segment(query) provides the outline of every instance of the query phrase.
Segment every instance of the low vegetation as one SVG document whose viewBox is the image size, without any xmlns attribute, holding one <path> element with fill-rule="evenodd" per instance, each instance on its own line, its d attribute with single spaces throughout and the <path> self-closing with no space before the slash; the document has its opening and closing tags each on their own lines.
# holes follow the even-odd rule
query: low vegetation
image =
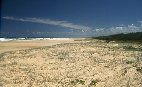
<svg viewBox="0 0 142 87">
<path fill-rule="evenodd" d="M 73 85 L 82 84 L 80 85 L 85 85 L 85 81 L 83 80 L 76 79 L 73 81 L 71 81 L 71 84 Z"/>
<path fill-rule="evenodd" d="M 142 73 L 142 67 L 137 67 L 137 69 L 136 70 L 141 73 Z"/>
<path fill-rule="evenodd" d="M 142 32 L 138 32 L 134 33 L 124 34 L 119 34 L 107 36 L 93 37 L 93 39 L 97 39 L 111 41 L 126 41 L 131 42 L 129 41 L 134 42 L 140 42 L 141 44 L 142 40 Z"/>
<path fill-rule="evenodd" d="M 104 41 L 93 39 L 95 40 L 80 41 L 80 43 L 69 43 L 56 45 L 33 49 L 25 50 L 20 50 L 8 52 L 1 54 L 0 55 L 0 86 L 7 87 L 117 87 L 122 87 L 120 86 L 129 87 L 142 87 L 142 51 L 140 50 L 142 47 L 140 44 L 123 42 L 124 43 L 113 42 L 111 41 L 108 43 Z"/>
<path fill-rule="evenodd" d="M 71 81 L 71 84 L 74 85 L 74 86 L 78 84 L 85 85 L 85 81 L 83 80 L 76 79 L 73 81 Z M 88 87 L 92 86 L 95 87 L 98 81 L 99 80 L 92 80 L 88 86 Z"/>
</svg>

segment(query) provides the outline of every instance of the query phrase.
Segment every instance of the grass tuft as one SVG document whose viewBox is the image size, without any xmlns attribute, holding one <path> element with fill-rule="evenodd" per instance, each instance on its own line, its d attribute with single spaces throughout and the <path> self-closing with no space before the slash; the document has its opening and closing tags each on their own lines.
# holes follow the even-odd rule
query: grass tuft
<svg viewBox="0 0 142 87">
<path fill-rule="evenodd" d="M 136 70 L 141 73 L 142 73 L 142 67 L 137 67 L 137 69 Z"/>
<path fill-rule="evenodd" d="M 75 85 L 78 84 L 85 85 L 85 81 L 77 79 L 74 80 L 76 81 L 71 81 L 71 84 Z"/>
</svg>

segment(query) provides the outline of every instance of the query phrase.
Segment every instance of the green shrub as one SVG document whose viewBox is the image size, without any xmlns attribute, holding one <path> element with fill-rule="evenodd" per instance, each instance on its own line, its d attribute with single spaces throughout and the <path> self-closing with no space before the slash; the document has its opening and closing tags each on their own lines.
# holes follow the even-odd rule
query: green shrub
<svg viewBox="0 0 142 87">
<path fill-rule="evenodd" d="M 90 86 L 94 85 L 95 87 L 96 85 L 98 81 L 99 80 L 93 80 L 92 82 L 91 80 Z"/>
<path fill-rule="evenodd" d="M 85 85 L 85 81 L 77 79 L 74 80 L 76 81 L 71 81 L 71 84 L 75 85 L 78 84 Z"/>
<path fill-rule="evenodd" d="M 132 61 L 128 61 L 125 63 L 130 64 L 135 63 Z"/>
<path fill-rule="evenodd" d="M 137 71 L 142 73 L 142 67 L 137 67 L 136 71 L 137 69 Z"/>
</svg>

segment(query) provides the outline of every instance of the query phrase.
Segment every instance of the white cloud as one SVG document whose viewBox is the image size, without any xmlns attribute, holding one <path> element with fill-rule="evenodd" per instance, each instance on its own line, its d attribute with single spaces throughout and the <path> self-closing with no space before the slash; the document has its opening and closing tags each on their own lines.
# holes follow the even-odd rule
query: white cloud
<svg viewBox="0 0 142 87">
<path fill-rule="evenodd" d="M 142 24 L 142 21 L 138 21 L 138 22 Z"/>
<path fill-rule="evenodd" d="M 122 25 L 124 26 L 119 26 L 107 28 L 99 28 L 95 29 L 93 33 L 99 36 L 102 35 L 100 36 L 107 35 L 117 34 L 124 33 L 129 33 L 138 32 L 142 32 L 142 26 L 137 26 L 133 24 L 126 26 Z"/>
<path fill-rule="evenodd" d="M 60 21 L 47 19 L 35 18 L 18 18 L 6 16 L 7 17 L 2 17 L 3 19 L 12 20 L 26 22 L 30 22 L 39 23 L 51 25 L 64 27 L 67 28 L 75 29 L 83 31 L 89 31 L 92 29 L 90 27 L 81 25 L 74 24 L 66 21 Z"/>
<path fill-rule="evenodd" d="M 6 16 L 8 17 L 2 17 L 3 19 L 12 20 L 24 22 L 30 22 L 39 23 L 46 24 L 50 25 L 63 27 L 68 29 L 68 28 L 72 30 L 72 32 L 69 33 L 76 33 L 79 34 L 83 36 L 83 35 L 86 36 L 84 35 L 92 36 L 96 36 L 109 35 L 123 33 L 127 33 L 138 32 L 142 32 L 142 27 L 142 21 L 138 21 L 140 24 L 141 22 L 141 25 L 139 26 L 137 26 L 133 24 L 126 26 L 122 24 L 121 26 L 116 26 L 108 28 L 98 28 L 94 29 L 90 27 L 81 25 L 74 24 L 70 22 L 66 21 L 60 21 L 47 19 L 33 18 L 20 18 L 10 17 Z M 79 32 L 75 32 L 77 31 L 73 32 L 73 29 L 74 30 L 79 30 Z M 80 33 L 81 32 L 83 33 Z"/>
</svg>

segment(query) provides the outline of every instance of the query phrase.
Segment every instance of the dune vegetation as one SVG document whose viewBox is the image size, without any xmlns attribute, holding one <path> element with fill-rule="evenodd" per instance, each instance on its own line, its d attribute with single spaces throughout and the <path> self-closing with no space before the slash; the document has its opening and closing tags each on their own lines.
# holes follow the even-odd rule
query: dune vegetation
<svg viewBox="0 0 142 87">
<path fill-rule="evenodd" d="M 117 42 L 113 41 L 107 42 L 106 41 L 93 39 L 94 40 L 83 40 L 78 43 L 67 43 L 49 46 L 44 46 L 44 47 L 13 51 L 1 53 L 0 56 L 0 87 L 142 87 L 142 45 L 137 43 Z"/>
</svg>

